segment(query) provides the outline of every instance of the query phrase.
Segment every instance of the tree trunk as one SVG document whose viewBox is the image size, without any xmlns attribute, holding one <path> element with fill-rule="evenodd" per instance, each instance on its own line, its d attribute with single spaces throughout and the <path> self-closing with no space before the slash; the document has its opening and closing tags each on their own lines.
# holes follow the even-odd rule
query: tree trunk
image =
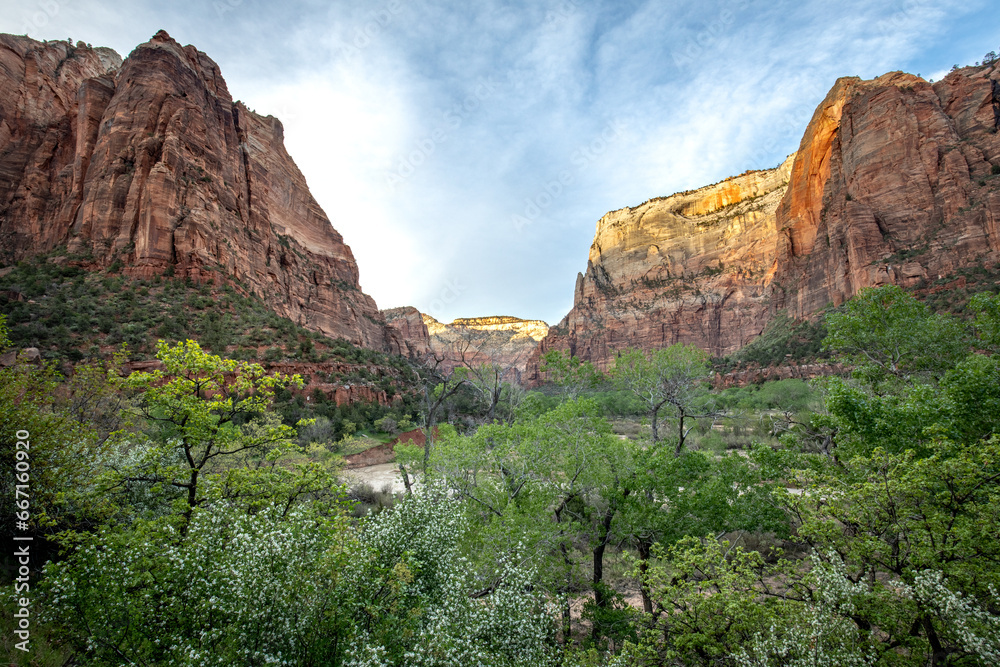
<svg viewBox="0 0 1000 667">
<path fill-rule="evenodd" d="M 948 651 L 942 645 L 930 617 L 925 613 L 921 613 L 921 622 L 931 647 L 932 651 L 931 666 L 936 667 L 948 664 Z"/>
<path fill-rule="evenodd" d="M 615 512 L 614 506 L 609 506 L 604 515 L 602 523 L 603 533 L 600 541 L 593 551 L 593 576 L 592 580 L 596 606 L 600 610 L 605 610 L 609 605 L 610 600 L 603 583 L 603 559 L 610 536 L 610 528 Z M 600 638 L 600 624 L 599 619 L 595 619 L 592 635 L 595 642 Z"/>
<path fill-rule="evenodd" d="M 570 555 L 568 543 L 565 541 L 560 542 L 560 549 L 565 569 L 565 583 L 564 592 L 567 597 L 562 613 L 563 631 L 563 642 L 564 646 L 569 646 L 571 639 L 572 626 L 571 611 L 571 603 L 569 596 L 572 590 L 572 561 Z M 554 513 L 557 524 L 561 524 L 561 516 L 570 498 L 564 497 L 561 503 Z M 561 536 L 565 535 L 565 530 L 561 529 L 560 534 Z"/>
<path fill-rule="evenodd" d="M 183 514 L 184 522 L 180 529 L 181 536 L 185 537 L 188 531 L 188 528 L 193 515 L 193 511 L 197 504 L 197 486 L 199 471 L 196 467 L 190 470 L 189 481 L 187 485 L 188 496 L 187 501 L 187 507 Z"/>
<path fill-rule="evenodd" d="M 651 420 L 652 438 L 652 442 L 654 446 L 659 441 L 658 432 L 658 409 L 653 409 L 650 413 Z"/>
<path fill-rule="evenodd" d="M 607 608 L 608 601 L 603 582 L 603 560 L 606 544 L 603 540 L 593 551 L 593 579 L 592 579 L 595 602 L 596 607 L 601 611 Z M 601 625 L 599 615 L 594 621 L 592 632 L 592 638 L 596 643 L 600 637 Z"/>
<path fill-rule="evenodd" d="M 424 451 L 423 456 L 423 471 L 426 479 L 428 473 L 429 465 L 429 461 L 431 450 L 433 443 L 434 421 L 436 416 L 437 406 L 435 406 L 429 414 L 426 422 L 424 431 L 425 435 Z"/>
<path fill-rule="evenodd" d="M 408 473 L 401 462 L 398 467 L 402 476 L 407 496 L 411 496 L 412 492 L 410 479 Z"/>
<path fill-rule="evenodd" d="M 649 586 L 646 577 L 648 571 L 651 545 L 650 541 L 646 538 L 640 538 L 638 542 L 639 564 L 640 588 L 644 612 L 649 615 L 652 615 L 653 610 Z"/>
<path fill-rule="evenodd" d="M 675 458 L 679 458 L 681 455 L 685 440 L 684 423 L 684 413 L 681 412 L 678 419 L 679 428 L 678 433 L 678 439 L 675 451 Z"/>
</svg>

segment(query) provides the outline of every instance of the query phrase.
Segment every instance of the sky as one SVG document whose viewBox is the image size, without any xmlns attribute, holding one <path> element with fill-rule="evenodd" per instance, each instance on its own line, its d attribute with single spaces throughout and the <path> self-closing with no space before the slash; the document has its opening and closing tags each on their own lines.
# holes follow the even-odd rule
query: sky
<svg viewBox="0 0 1000 667">
<path fill-rule="evenodd" d="M 459 317 L 510 315 L 556 323 L 571 309 L 576 274 L 585 270 L 596 223 L 606 212 L 778 164 L 796 148 L 815 108 L 839 76 L 873 77 L 898 69 L 938 80 L 955 64 L 972 64 L 1000 46 L 1000 28 L 994 0 L 841 0 L 736 0 L 731 2 L 652 0 L 373 0 L 201 1 L 0 0 L 0 32 L 109 46 L 124 56 L 162 28 L 181 44 L 193 44 L 219 64 L 233 98 L 283 121 L 287 149 L 305 176 L 311 190 L 358 259 L 361 287 L 383 308 L 412 305 L 444 322 Z"/>
</svg>

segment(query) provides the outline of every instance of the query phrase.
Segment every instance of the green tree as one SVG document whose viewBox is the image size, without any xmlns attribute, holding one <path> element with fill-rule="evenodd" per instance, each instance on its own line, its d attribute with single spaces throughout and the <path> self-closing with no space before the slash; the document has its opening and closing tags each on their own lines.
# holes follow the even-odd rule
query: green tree
<svg viewBox="0 0 1000 667">
<path fill-rule="evenodd" d="M 596 388 L 603 381 L 603 376 L 593 365 L 590 361 L 584 361 L 579 358 L 561 350 L 549 350 L 543 355 L 540 370 L 548 379 L 561 388 L 567 398 L 571 400 L 575 399 L 587 390 Z"/>
<path fill-rule="evenodd" d="M 719 537 L 728 532 L 773 533 L 788 536 L 787 516 L 770 499 L 770 485 L 762 477 L 759 468 L 749 466 L 745 457 L 737 453 L 720 456 L 699 452 L 684 451 L 679 457 L 663 450 L 645 450 L 640 453 L 634 485 L 639 491 L 630 496 L 622 531 L 629 535 L 637 550 L 637 570 L 644 611 L 654 619 L 664 610 L 655 608 L 645 573 L 655 544 L 668 548 L 685 537 L 710 534 Z"/>
<path fill-rule="evenodd" d="M 287 511 L 297 499 L 325 493 L 333 481 L 319 464 L 303 464 L 290 469 L 281 464 L 283 457 L 302 450 L 296 445 L 296 429 L 282 424 L 280 418 L 267 410 L 276 389 L 303 385 L 298 376 L 267 375 L 259 364 L 228 360 L 204 352 L 196 342 L 189 340 L 172 346 L 160 341 L 157 356 L 164 368 L 148 372 L 137 372 L 128 377 L 126 385 L 140 393 L 136 410 L 145 421 L 145 434 L 120 433 L 114 441 L 122 457 L 107 476 L 108 488 L 130 491 L 148 489 L 172 500 L 173 508 L 181 518 L 180 529 L 183 535 L 194 509 L 214 498 L 224 498 L 251 506 L 280 499 Z"/>
<path fill-rule="evenodd" d="M 878 390 L 885 381 L 911 378 L 936 379 L 968 354 L 969 338 L 962 324 L 948 314 L 933 314 L 925 305 L 897 286 L 888 285 L 877 288 L 865 288 L 846 303 L 842 313 L 830 313 L 826 319 L 828 334 L 824 342 L 824 348 L 840 353 L 854 368 L 853 375 L 869 384 L 873 390 Z"/>
<path fill-rule="evenodd" d="M 485 422 L 490 423 L 497 419 L 509 423 L 513 420 L 525 393 L 520 383 L 518 364 L 523 360 L 519 357 L 512 357 L 509 350 L 504 350 L 506 339 L 496 331 L 481 330 L 470 327 L 461 327 L 458 331 L 458 338 L 455 342 L 456 352 L 463 365 L 456 370 L 456 376 L 463 379 L 476 397 L 481 408 Z"/>
<path fill-rule="evenodd" d="M 545 587 L 561 599 L 564 642 L 571 636 L 569 598 L 588 587 L 593 591 L 598 616 L 611 608 L 614 595 L 605 583 L 604 561 L 609 546 L 615 545 L 621 513 L 631 492 L 634 475 L 635 444 L 615 437 L 594 401 L 581 399 L 561 404 L 551 411 L 510 424 L 483 425 L 473 436 L 443 440 L 433 462 L 456 496 L 466 499 L 479 527 L 475 551 L 483 553 L 512 553 L 520 543 L 536 554 L 544 554 L 540 571 Z M 590 582 L 586 582 L 585 558 L 590 561 Z M 608 630 L 599 623 L 595 634 Z"/>
<path fill-rule="evenodd" d="M 715 531 L 706 538 L 653 547 L 649 561 L 636 561 L 652 602 L 649 635 L 630 653 L 634 664 L 793 665 L 846 664 L 924 665 L 995 664 L 1000 654 L 996 601 L 1000 583 L 1000 562 L 997 501 L 1000 492 L 1000 363 L 989 351 L 998 312 L 992 296 L 976 297 L 972 302 L 977 314 L 975 351 L 966 329 L 952 318 L 936 316 L 895 287 L 866 291 L 830 324 L 829 348 L 841 350 L 856 367 L 854 380 L 831 379 L 825 401 L 826 413 L 815 417 L 835 444 L 835 458 L 758 445 L 750 455 L 751 473 L 736 484 L 752 500 L 728 518 L 752 517 L 755 508 L 780 508 L 791 523 L 794 537 L 812 550 L 809 568 L 785 558 L 769 563 L 760 555 L 719 543 Z M 726 519 L 726 508 L 717 502 L 716 520 Z M 682 528 L 680 533 L 710 527 L 704 523 Z M 640 516 L 639 525 L 656 524 Z M 704 509 L 684 513 L 700 516 Z"/>
<path fill-rule="evenodd" d="M 95 480 L 110 452 L 106 441 L 109 430 L 127 426 L 119 411 L 127 402 L 121 395 L 122 379 L 115 362 L 79 364 L 67 381 L 52 364 L 25 363 L 22 358 L 12 366 L 0 369 L 0 462 L 7 471 L 15 471 L 18 460 L 29 467 L 20 481 L 11 473 L 0 478 L 0 491 L 15 500 L 15 484 L 28 484 L 30 488 L 28 523 L 35 532 L 50 539 L 66 529 L 89 529 L 117 510 L 95 487 Z M 14 514 L 6 513 L 1 524 L 4 536 L 13 536 Z M 7 342 L 5 322 L 0 318 L 0 342 Z M 27 439 L 18 438 L 18 432 L 27 432 Z"/>
<path fill-rule="evenodd" d="M 975 326 L 978 335 L 976 341 L 977 346 L 994 354 L 1000 353 L 1000 295 L 984 292 L 973 296 L 970 302 L 970 309 L 976 313 Z"/>
<path fill-rule="evenodd" d="M 434 364 L 426 364 L 421 374 L 422 416 L 422 426 L 425 438 L 421 460 L 421 469 L 426 479 L 430 467 L 429 463 L 434 444 L 436 428 L 440 414 L 448 403 L 467 383 L 467 378 L 464 373 L 449 370 L 443 365 L 444 357 L 432 354 L 430 358 Z M 400 448 L 403 455 L 398 466 L 408 494 L 412 493 L 411 478 L 417 459 L 406 445 Z"/>
<path fill-rule="evenodd" d="M 648 354 L 637 348 L 627 349 L 618 355 L 611 377 L 616 387 L 633 393 L 644 403 L 650 418 L 654 448 L 660 440 L 659 423 L 660 411 L 668 405 L 676 424 L 675 456 L 680 456 L 694 420 L 714 413 L 710 406 L 706 382 L 710 376 L 707 353 L 692 345 L 679 343 L 666 348 L 653 351 Z"/>
</svg>

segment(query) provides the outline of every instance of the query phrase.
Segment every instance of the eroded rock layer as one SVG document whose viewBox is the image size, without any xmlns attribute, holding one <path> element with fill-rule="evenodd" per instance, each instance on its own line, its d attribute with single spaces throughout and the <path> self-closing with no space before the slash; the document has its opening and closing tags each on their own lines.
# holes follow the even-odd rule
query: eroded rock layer
<svg viewBox="0 0 1000 667">
<path fill-rule="evenodd" d="M 678 342 L 694 343 L 718 354 L 739 348 L 765 327 L 773 294 L 767 278 L 773 272 L 777 238 L 776 211 L 785 191 L 793 161 L 791 157 L 776 169 L 750 172 L 698 190 L 651 200 L 641 205 L 608 213 L 599 221 L 586 272 L 577 276 L 573 310 L 551 330 L 541 349 L 565 349 L 604 368 L 614 357 L 615 351 L 631 345 L 651 350 Z"/>
<path fill-rule="evenodd" d="M 460 366 L 495 364 L 510 375 L 510 379 L 520 381 L 529 365 L 536 356 L 538 347 L 550 330 L 545 322 L 506 316 L 496 316 L 473 318 L 459 318 L 450 323 L 442 323 L 429 315 L 420 313 L 416 308 L 403 307 L 381 311 L 394 335 L 394 339 L 400 341 L 401 354 L 426 361 L 445 370 L 450 370 Z"/>
<path fill-rule="evenodd" d="M 693 343 L 715 355 L 729 354 L 759 335 L 779 309 L 796 318 L 809 317 L 827 305 L 841 303 L 863 287 L 891 283 L 912 287 L 948 276 L 960 268 L 1000 261 L 1000 65 L 993 65 L 960 69 L 934 85 L 909 74 L 891 73 L 867 82 L 856 78 L 839 79 L 810 121 L 797 152 L 776 169 L 749 173 L 691 192 L 681 193 L 610 213 L 599 221 L 586 272 L 578 276 L 573 309 L 542 343 L 540 350 L 563 349 L 606 368 L 612 364 L 616 351 L 632 345 L 651 350 L 678 342 Z M 538 380 L 537 363 L 532 364 L 531 379 Z"/>
<path fill-rule="evenodd" d="M 537 320 L 528 320 L 507 316 L 498 316 L 457 319 L 447 325 L 426 314 L 422 317 L 429 331 L 431 352 L 443 361 L 442 365 L 446 368 L 492 364 L 501 369 L 510 381 L 521 382 L 529 365 L 536 355 L 540 343 L 549 332 L 547 323 Z"/>
<path fill-rule="evenodd" d="M 423 359 L 431 352 L 431 342 L 427 326 L 423 320 L 423 316 L 415 307 L 399 307 L 381 311 L 383 316 L 394 335 L 393 337 L 396 347 L 392 352 L 415 359 Z"/>
<path fill-rule="evenodd" d="M 171 273 L 201 281 L 229 281 L 265 299 L 276 312 L 314 330 L 372 348 L 389 350 L 394 343 L 373 300 L 361 291 L 353 254 L 310 193 L 304 178 L 284 148 L 281 122 L 256 114 L 231 98 L 217 64 L 191 46 L 181 46 L 162 30 L 122 61 L 112 50 L 0 34 L 0 245 L 5 263 L 65 245 L 72 252 L 92 254 L 98 267 L 121 262 L 126 273 L 140 278 Z"/>
</svg>

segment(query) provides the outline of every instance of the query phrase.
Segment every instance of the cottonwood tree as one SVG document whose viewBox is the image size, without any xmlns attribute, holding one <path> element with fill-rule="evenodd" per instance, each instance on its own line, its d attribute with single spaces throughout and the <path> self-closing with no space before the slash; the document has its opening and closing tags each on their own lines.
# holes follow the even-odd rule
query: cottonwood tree
<svg viewBox="0 0 1000 667">
<path fill-rule="evenodd" d="M 615 543 L 620 514 L 632 489 L 629 483 L 634 477 L 635 444 L 617 438 L 593 401 L 579 400 L 564 403 L 550 412 L 510 424 L 496 423 L 483 425 L 471 436 L 443 441 L 433 461 L 456 496 L 467 500 L 480 531 L 474 550 L 481 553 L 508 553 L 520 543 L 534 553 L 547 554 L 542 569 L 543 581 L 561 601 L 564 642 L 571 636 L 570 596 L 588 588 L 594 593 L 598 635 L 605 631 L 603 613 L 610 607 L 613 595 L 605 583 L 604 563 L 608 547 Z M 590 561 L 590 582 L 585 581 L 584 557 Z"/>
<path fill-rule="evenodd" d="M 655 607 L 646 576 L 655 543 L 667 547 L 690 535 L 701 536 L 710 534 L 719 537 L 729 532 L 772 533 L 788 535 L 788 522 L 785 513 L 774 505 L 770 497 L 770 487 L 757 470 L 747 465 L 746 458 L 736 453 L 718 456 L 703 452 L 685 451 L 678 458 L 666 450 L 644 449 L 638 453 L 634 485 L 639 491 L 630 496 L 624 512 L 621 530 L 636 547 L 638 580 L 644 610 L 654 622 L 663 609 Z"/>
<path fill-rule="evenodd" d="M 398 467 L 408 495 L 412 493 L 412 474 L 419 460 L 425 479 L 430 469 L 430 458 L 434 444 L 439 416 L 449 400 L 453 398 L 467 383 L 467 378 L 461 373 L 457 373 L 445 365 L 445 357 L 430 351 L 422 361 L 418 374 L 421 379 L 420 387 L 423 405 L 421 426 L 424 433 L 424 447 L 421 455 L 412 444 L 397 444 L 394 450 L 397 455 Z"/>
<path fill-rule="evenodd" d="M 503 349 L 506 339 L 497 332 L 462 326 L 458 331 L 458 338 L 454 343 L 457 356 L 462 366 L 460 372 L 478 398 L 483 410 L 485 424 L 498 419 L 510 424 L 513 420 L 516 410 L 524 397 L 524 391 L 520 384 L 519 364 L 523 363 L 526 351 L 513 355 Z"/>
<path fill-rule="evenodd" d="M 636 348 L 630 348 L 619 354 L 611 374 L 612 380 L 617 388 L 634 393 L 646 406 L 651 424 L 653 447 L 660 442 L 659 420 L 662 410 L 667 407 L 676 423 L 676 439 L 674 443 L 674 455 L 680 457 L 687 438 L 697 419 L 722 414 L 712 408 L 706 383 L 710 376 L 707 353 L 692 345 L 678 344 L 648 353 Z"/>
<path fill-rule="evenodd" d="M 853 376 L 864 381 L 875 391 L 879 391 L 884 383 L 912 378 L 927 380 L 938 379 L 968 353 L 970 341 L 965 327 L 952 315 L 932 313 L 926 305 L 894 284 L 874 288 L 864 288 L 844 305 L 843 312 L 829 314 L 826 319 L 827 335 L 824 341 L 824 348 L 839 354 L 854 367 Z"/>
<path fill-rule="evenodd" d="M 542 356 L 540 371 L 546 374 L 547 378 L 560 387 L 567 399 L 573 400 L 579 397 L 584 391 L 596 388 L 604 379 L 602 374 L 593 365 L 591 361 L 585 361 L 562 350 L 550 350 Z"/>
<path fill-rule="evenodd" d="M 333 487 L 331 477 L 316 463 L 290 469 L 278 463 L 285 455 L 298 450 L 295 428 L 282 424 L 278 415 L 267 411 L 276 389 L 303 386 L 299 376 L 267 375 L 259 364 L 224 359 L 204 352 L 194 340 L 169 345 L 160 340 L 157 356 L 164 368 L 130 374 L 125 385 L 139 393 L 135 409 L 145 424 L 144 433 L 118 433 L 114 443 L 120 453 L 105 478 L 107 491 L 146 489 L 169 500 L 180 517 L 179 528 L 184 535 L 194 510 L 212 499 L 226 499 L 252 505 L 283 498 L 286 512 L 298 498 Z"/>
</svg>

